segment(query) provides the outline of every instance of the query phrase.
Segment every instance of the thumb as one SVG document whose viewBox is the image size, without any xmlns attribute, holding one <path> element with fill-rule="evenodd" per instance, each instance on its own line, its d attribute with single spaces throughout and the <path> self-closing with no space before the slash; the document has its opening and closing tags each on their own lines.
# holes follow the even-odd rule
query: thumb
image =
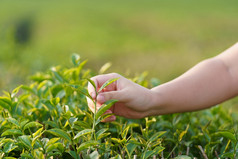
<svg viewBox="0 0 238 159">
<path fill-rule="evenodd" d="M 99 93 L 99 95 L 97 97 L 97 101 L 102 104 L 103 103 L 104 103 L 109 100 L 114 99 L 118 100 L 120 102 L 124 102 L 126 100 L 123 95 L 123 92 L 121 91 L 108 91 L 110 92 L 105 92 Z"/>
</svg>

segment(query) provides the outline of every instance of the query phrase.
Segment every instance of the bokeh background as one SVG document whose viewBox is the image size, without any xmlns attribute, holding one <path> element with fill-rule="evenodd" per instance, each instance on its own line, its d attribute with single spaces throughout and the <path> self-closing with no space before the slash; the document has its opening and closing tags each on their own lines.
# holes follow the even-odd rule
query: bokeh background
<svg viewBox="0 0 238 159">
<path fill-rule="evenodd" d="M 39 71 L 46 71 L 49 67 L 57 65 L 70 66 L 70 57 L 72 53 L 76 53 L 80 54 L 82 59 L 88 59 L 87 67 L 92 69 L 98 71 L 103 64 L 110 61 L 112 65 L 108 72 L 117 72 L 128 76 L 132 76 L 148 71 L 148 78 L 152 77 L 156 77 L 160 79 L 161 83 L 171 80 L 181 74 L 200 61 L 218 54 L 238 41 L 238 1 L 233 0 L 229 1 L 221 0 L 202 0 L 198 1 L 184 0 L 175 1 L 169 0 L 102 0 L 98 1 L 94 0 L 69 0 L 65 1 L 59 0 L 42 1 L 24 0 L 0 0 L 0 90 L 9 90 L 18 85 L 27 82 L 27 76 Z M 225 105 L 231 105 L 238 108 L 238 100 L 227 101 Z"/>
</svg>

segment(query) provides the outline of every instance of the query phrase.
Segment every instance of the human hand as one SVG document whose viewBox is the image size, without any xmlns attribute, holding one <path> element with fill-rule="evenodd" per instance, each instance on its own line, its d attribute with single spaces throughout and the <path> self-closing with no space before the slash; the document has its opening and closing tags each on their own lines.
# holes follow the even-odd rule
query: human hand
<svg viewBox="0 0 238 159">
<path fill-rule="evenodd" d="M 150 115 L 149 113 L 151 110 L 152 105 L 153 107 L 153 93 L 152 91 L 133 82 L 116 73 L 110 73 L 112 74 L 99 75 L 92 78 L 91 79 L 95 83 L 97 90 L 98 91 L 101 86 L 108 80 L 114 78 L 119 78 L 118 80 L 109 85 L 105 88 L 98 94 L 97 99 L 96 98 L 96 93 L 91 83 L 88 84 L 88 91 L 92 98 L 97 100 L 96 109 L 98 110 L 102 104 L 109 100 L 114 99 L 118 100 L 118 102 L 108 110 L 107 109 L 106 113 L 114 113 L 115 115 L 122 116 L 127 118 L 136 119 L 145 117 Z M 88 100 L 87 98 L 89 108 L 94 112 L 94 106 L 95 108 L 93 101 L 88 98 Z M 104 122 L 113 121 L 117 118 L 114 116 L 110 116 L 104 120 Z"/>
</svg>

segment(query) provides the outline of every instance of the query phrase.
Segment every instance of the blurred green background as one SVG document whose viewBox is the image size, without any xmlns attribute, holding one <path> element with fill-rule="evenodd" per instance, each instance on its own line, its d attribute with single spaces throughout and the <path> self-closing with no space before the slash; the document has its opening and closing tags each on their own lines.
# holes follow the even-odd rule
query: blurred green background
<svg viewBox="0 0 238 159">
<path fill-rule="evenodd" d="M 89 59 L 87 66 L 92 69 L 98 71 L 103 64 L 107 62 L 112 62 L 112 66 L 108 72 L 117 72 L 125 75 L 132 76 L 147 71 L 149 77 L 156 77 L 160 79 L 162 83 L 170 80 L 178 76 L 200 61 L 216 55 L 237 42 L 238 32 L 238 1 L 212 0 L 208 1 L 204 0 L 197 1 L 185 0 L 176 1 L 168 0 L 103 0 L 99 1 L 93 0 L 89 1 L 75 0 L 62 1 L 62 0 L 41 1 L 11 0 L 0 0 L 0 88 L 7 90 L 27 81 L 27 76 L 36 72 L 45 70 L 52 66 L 59 65 L 70 66 L 70 57 L 72 53 L 77 53 L 81 55 L 82 59 Z M 227 105 L 238 105 L 235 99 L 227 103 Z"/>
</svg>

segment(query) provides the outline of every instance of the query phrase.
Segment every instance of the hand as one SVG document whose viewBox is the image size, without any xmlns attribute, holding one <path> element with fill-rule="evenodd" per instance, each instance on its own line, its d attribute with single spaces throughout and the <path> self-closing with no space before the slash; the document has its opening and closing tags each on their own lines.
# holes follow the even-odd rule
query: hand
<svg viewBox="0 0 238 159">
<path fill-rule="evenodd" d="M 119 79 L 106 87 L 103 91 L 98 94 L 97 99 L 97 109 L 105 102 L 109 100 L 114 99 L 118 100 L 118 102 L 108 110 L 107 109 L 106 113 L 114 113 L 115 115 L 122 116 L 128 118 L 135 119 L 142 118 L 148 116 L 149 116 L 150 108 L 153 104 L 153 100 L 152 99 L 153 93 L 152 91 L 133 82 L 116 73 L 110 73 L 112 74 L 100 75 L 96 76 L 90 79 L 94 81 L 94 82 L 96 86 L 97 90 L 108 80 L 114 78 L 118 78 L 119 76 Z M 89 93 L 92 97 L 94 100 L 96 97 L 96 93 L 93 86 L 89 83 L 88 86 L 88 91 Z M 87 98 L 89 107 L 94 113 L 94 102 Z M 117 118 L 114 116 L 112 116 L 105 119 L 105 122 L 112 121 L 113 121 Z"/>
</svg>

